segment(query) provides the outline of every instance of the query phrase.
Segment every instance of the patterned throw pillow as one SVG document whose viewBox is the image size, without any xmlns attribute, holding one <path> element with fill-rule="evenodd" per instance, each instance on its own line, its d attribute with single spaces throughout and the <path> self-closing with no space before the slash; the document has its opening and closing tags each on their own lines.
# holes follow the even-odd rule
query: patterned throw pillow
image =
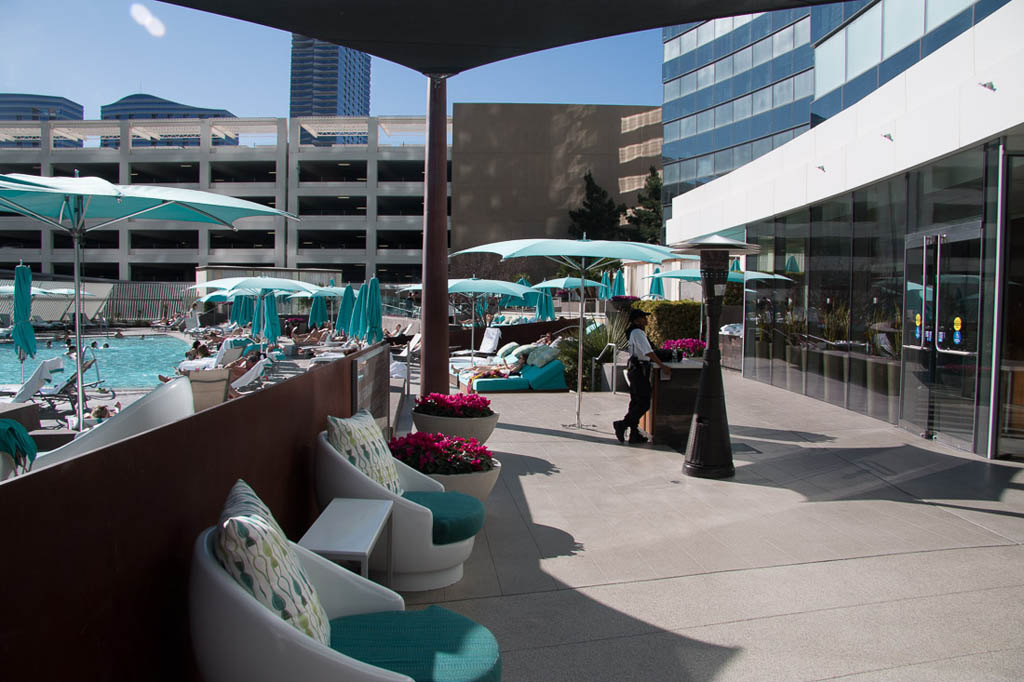
<svg viewBox="0 0 1024 682">
<path fill-rule="evenodd" d="M 296 553 L 265 505 L 248 485 L 239 478 L 230 492 L 223 508 L 215 536 L 214 550 L 218 560 L 228 573 L 263 605 L 301 632 L 328 646 L 330 641 L 330 626 L 327 614 L 320 602 L 314 586 L 306 574 Z"/>
<path fill-rule="evenodd" d="M 397 495 L 401 495 L 403 491 L 399 482 L 398 475 L 391 452 L 380 428 L 373 416 L 364 408 L 349 418 L 339 418 L 328 416 L 327 440 L 333 447 L 366 475 Z"/>
<path fill-rule="evenodd" d="M 539 345 L 528 355 L 527 364 L 537 367 L 542 367 L 558 357 L 559 353 L 557 349 L 547 345 Z"/>
<path fill-rule="evenodd" d="M 509 353 L 508 358 L 510 364 L 514 364 L 519 358 L 525 355 L 528 356 L 537 346 L 537 344 L 525 344 L 519 346 Z"/>
<path fill-rule="evenodd" d="M 516 342 L 509 342 L 503 346 L 498 350 L 496 354 L 496 358 L 500 359 L 504 358 L 520 345 Z"/>
</svg>

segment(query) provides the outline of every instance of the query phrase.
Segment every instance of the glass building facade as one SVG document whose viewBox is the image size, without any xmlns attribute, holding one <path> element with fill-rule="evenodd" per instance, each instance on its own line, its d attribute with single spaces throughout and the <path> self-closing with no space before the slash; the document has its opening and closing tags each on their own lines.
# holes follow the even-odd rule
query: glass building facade
<svg viewBox="0 0 1024 682">
<path fill-rule="evenodd" d="M 1002 0 L 851 0 L 838 3 L 731 17 L 663 28 L 663 103 L 663 205 L 666 219 L 671 218 L 671 199 L 711 181 L 771 151 L 853 104 L 1008 2 Z"/>
<path fill-rule="evenodd" d="M 293 33 L 291 56 L 290 117 L 329 116 L 368 116 L 370 109 L 370 94 L 371 60 L 368 54 L 349 48 Z M 365 144 L 367 139 L 347 136 L 318 139 L 304 132 L 301 140 L 302 144 Z"/>
<path fill-rule="evenodd" d="M 113 103 L 101 106 L 101 120 L 173 119 L 235 118 L 234 114 L 227 110 L 198 107 L 183 104 L 146 94 L 132 94 Z M 159 139 L 134 138 L 131 145 L 136 147 L 159 146 L 180 147 L 197 146 L 199 142 L 198 137 L 168 137 Z M 238 145 L 238 139 L 228 136 L 214 138 L 212 144 L 220 146 Z M 116 146 L 117 140 L 102 140 L 103 147 Z"/>
<path fill-rule="evenodd" d="M 0 121 L 83 120 L 84 111 L 83 106 L 64 97 L 17 93 L 0 93 Z M 0 148 L 39 148 L 38 140 L 27 140 L 12 139 L 8 140 L 0 140 Z M 60 140 L 54 145 L 61 148 L 82 146 L 80 141 Z"/>
</svg>

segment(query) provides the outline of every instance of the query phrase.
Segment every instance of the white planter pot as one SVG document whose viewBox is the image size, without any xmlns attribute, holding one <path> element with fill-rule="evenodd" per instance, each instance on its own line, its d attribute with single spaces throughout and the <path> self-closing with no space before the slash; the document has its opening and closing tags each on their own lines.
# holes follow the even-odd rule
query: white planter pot
<svg viewBox="0 0 1024 682">
<path fill-rule="evenodd" d="M 417 431 L 431 433 L 441 433 L 446 435 L 467 438 L 475 438 L 481 445 L 488 439 L 496 426 L 499 416 L 498 412 L 486 417 L 465 418 L 443 417 L 418 413 L 414 411 L 412 415 L 414 424 Z"/>
<path fill-rule="evenodd" d="M 443 485 L 446 491 L 455 491 L 474 497 L 484 502 L 496 483 L 501 467 L 500 462 L 495 458 L 494 467 L 490 470 L 477 472 L 445 475 L 439 474 L 430 474 L 429 476 Z"/>
</svg>

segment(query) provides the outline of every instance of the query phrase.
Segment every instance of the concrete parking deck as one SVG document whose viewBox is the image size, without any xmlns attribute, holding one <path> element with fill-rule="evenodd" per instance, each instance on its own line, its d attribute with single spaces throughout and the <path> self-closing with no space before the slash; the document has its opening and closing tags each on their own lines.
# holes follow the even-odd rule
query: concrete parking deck
<svg viewBox="0 0 1024 682">
<path fill-rule="evenodd" d="M 1024 676 L 1024 468 L 1020 461 L 990 461 L 942 447 L 887 424 L 726 372 L 725 381 L 737 474 L 730 480 L 694 479 L 681 474 L 683 455 L 660 447 L 619 445 L 610 424 L 624 413 L 627 396 L 602 393 L 584 395 L 584 421 L 597 426 L 581 431 L 561 427 L 575 420 L 575 396 L 564 394 L 491 395 L 502 420 L 488 444 L 503 463 L 501 478 L 487 502 L 488 517 L 461 582 L 445 590 L 405 595 L 410 606 L 437 602 L 491 627 L 503 649 L 505 682 L 587 680 L 1021 680 Z"/>
</svg>

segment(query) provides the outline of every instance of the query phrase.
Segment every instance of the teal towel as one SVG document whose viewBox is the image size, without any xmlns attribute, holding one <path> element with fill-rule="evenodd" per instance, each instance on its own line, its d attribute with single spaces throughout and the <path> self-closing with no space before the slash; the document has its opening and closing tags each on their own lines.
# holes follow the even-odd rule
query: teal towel
<svg viewBox="0 0 1024 682">
<path fill-rule="evenodd" d="M 16 466 L 20 466 L 27 470 L 34 461 L 38 450 L 36 444 L 22 424 L 11 419 L 0 419 L 0 452 L 5 452 L 10 454 Z"/>
</svg>

